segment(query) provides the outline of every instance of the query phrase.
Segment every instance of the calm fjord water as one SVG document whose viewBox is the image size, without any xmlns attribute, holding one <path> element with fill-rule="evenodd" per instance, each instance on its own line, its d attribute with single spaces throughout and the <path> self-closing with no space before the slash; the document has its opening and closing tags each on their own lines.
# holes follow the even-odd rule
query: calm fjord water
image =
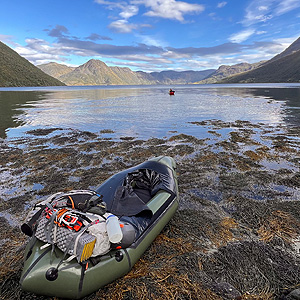
<svg viewBox="0 0 300 300">
<path fill-rule="evenodd" d="M 0 138 L 12 138 L 22 136 L 25 132 L 33 129 L 54 127 L 66 129 L 70 128 L 95 132 L 106 130 L 114 131 L 111 137 L 131 136 L 146 139 L 152 137 L 163 137 L 168 136 L 176 132 L 188 134 L 201 138 L 203 134 L 199 127 L 190 122 L 199 122 L 214 119 L 230 122 L 238 120 L 245 120 L 255 123 L 277 124 L 282 123 L 287 125 L 300 124 L 300 84 L 246 84 L 244 85 L 189 85 L 171 86 L 176 91 L 175 96 L 170 96 L 168 92 L 169 86 L 112 86 L 33 88 L 0 88 Z"/>
</svg>

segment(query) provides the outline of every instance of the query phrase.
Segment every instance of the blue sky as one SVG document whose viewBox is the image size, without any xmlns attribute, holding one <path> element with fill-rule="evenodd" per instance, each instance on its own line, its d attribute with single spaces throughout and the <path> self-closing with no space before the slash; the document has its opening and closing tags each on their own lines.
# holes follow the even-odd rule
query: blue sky
<svg viewBox="0 0 300 300">
<path fill-rule="evenodd" d="M 244 62 L 252 63 L 271 58 L 285 49 L 300 36 L 300 0 L 229 0 L 225 1 L 203 0 L 126 0 L 122 1 L 102 0 L 2 0 L 0 14 L 0 40 L 36 65 L 49 62 L 56 62 L 74 66 L 82 64 L 93 58 L 101 60 L 110 66 L 128 67 L 134 71 L 141 70 L 146 72 L 168 70 L 202 70 Z"/>
</svg>

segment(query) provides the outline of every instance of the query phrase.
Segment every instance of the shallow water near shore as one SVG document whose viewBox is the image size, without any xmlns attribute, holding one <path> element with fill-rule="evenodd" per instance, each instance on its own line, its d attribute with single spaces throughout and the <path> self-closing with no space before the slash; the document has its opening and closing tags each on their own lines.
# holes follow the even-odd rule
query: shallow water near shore
<svg viewBox="0 0 300 300">
<path fill-rule="evenodd" d="M 254 300 L 285 299 L 289 292 L 300 287 L 300 255 L 299 251 L 300 229 L 300 149 L 299 84 L 273 85 L 206 86 L 185 86 L 171 87 L 176 90 L 175 96 L 167 95 L 168 87 L 126 87 L 22 89 L 0 90 L 0 106 L 7 110 L 0 110 L 2 137 L 0 145 L 0 262 L 3 267 L 0 271 L 0 294 L 3 299 L 50 299 L 23 292 L 18 285 L 22 264 L 23 246 L 27 241 L 18 228 L 33 205 L 53 193 L 73 189 L 94 188 L 113 174 L 155 156 L 165 155 L 172 156 L 177 164 L 180 204 L 178 212 L 131 271 L 125 276 L 86 298 L 91 299 L 225 299 Z"/>
<path fill-rule="evenodd" d="M 57 127 L 66 129 L 70 128 L 85 131 L 97 132 L 108 129 L 114 131 L 106 136 L 117 138 L 121 136 L 131 136 L 146 139 L 152 137 L 160 138 L 171 135 L 174 131 L 192 135 L 199 138 L 205 136 L 205 131 L 201 131 L 190 121 L 197 122 L 214 119 L 229 122 L 237 120 L 245 120 L 256 123 L 276 124 L 280 123 L 293 124 L 300 122 L 299 97 L 300 84 L 284 84 L 254 85 L 185 85 L 171 87 L 177 91 L 174 96 L 168 95 L 168 86 L 158 86 L 76 87 L 30 88 L 22 88 L 0 89 L 0 137 L 20 137 L 27 131 L 38 128 Z"/>
</svg>

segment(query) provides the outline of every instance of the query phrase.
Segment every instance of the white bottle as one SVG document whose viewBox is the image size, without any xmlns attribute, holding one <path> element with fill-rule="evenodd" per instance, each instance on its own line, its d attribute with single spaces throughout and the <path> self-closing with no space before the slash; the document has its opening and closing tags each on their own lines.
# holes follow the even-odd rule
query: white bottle
<svg viewBox="0 0 300 300">
<path fill-rule="evenodd" d="M 106 219 L 106 227 L 108 236 L 111 243 L 118 243 L 122 240 L 123 236 L 118 217 L 112 214 L 108 214 L 107 218 Z"/>
</svg>

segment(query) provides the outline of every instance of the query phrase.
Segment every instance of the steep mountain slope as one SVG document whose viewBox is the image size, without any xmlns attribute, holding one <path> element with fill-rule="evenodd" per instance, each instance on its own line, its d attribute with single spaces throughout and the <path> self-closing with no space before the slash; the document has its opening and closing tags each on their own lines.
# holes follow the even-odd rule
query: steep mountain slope
<svg viewBox="0 0 300 300">
<path fill-rule="evenodd" d="M 37 65 L 37 67 L 47 74 L 55 78 L 59 78 L 61 76 L 71 72 L 76 68 L 74 67 L 69 67 L 65 65 L 56 63 L 54 62 L 50 62 L 50 63 L 39 65 Z"/>
<path fill-rule="evenodd" d="M 286 49 L 282 52 L 271 59 L 272 60 L 270 60 L 266 62 L 269 63 L 294 53 L 299 50 L 300 50 L 300 37 L 295 41 Z"/>
<path fill-rule="evenodd" d="M 71 72 L 68 73 L 59 77 L 59 79 L 69 85 L 116 85 L 133 84 L 137 81 L 134 72 L 127 68 L 117 68 L 113 69 L 109 67 L 103 62 L 99 60 L 92 59 L 86 63 L 78 67 Z"/>
<path fill-rule="evenodd" d="M 43 72 L 43 71 L 36 67 L 27 60 L 19 55 L 19 54 L 6 45 L 0 41 L 0 86 L 4 87 L 25 86 L 55 86 L 64 85 L 63 83 L 56 79 Z"/>
<path fill-rule="evenodd" d="M 298 51 L 273 61 L 267 63 L 251 71 L 240 74 L 235 76 L 229 77 L 218 82 L 219 83 L 252 83 L 289 82 L 300 82 L 300 51 Z"/>
<path fill-rule="evenodd" d="M 215 83 L 226 77 L 230 76 L 254 69 L 261 65 L 261 64 L 265 62 L 260 62 L 252 64 L 246 63 L 241 63 L 234 65 L 222 65 L 214 72 L 204 79 L 196 83 L 201 84 L 208 84 Z"/>
<path fill-rule="evenodd" d="M 298 70 L 300 66 L 300 38 L 296 39 L 289 47 L 282 52 L 271 59 L 265 62 L 255 69 L 254 70 L 237 75 L 226 78 L 217 83 L 252 83 L 256 82 L 258 83 L 281 82 L 300 82 L 300 73 Z"/>
</svg>

